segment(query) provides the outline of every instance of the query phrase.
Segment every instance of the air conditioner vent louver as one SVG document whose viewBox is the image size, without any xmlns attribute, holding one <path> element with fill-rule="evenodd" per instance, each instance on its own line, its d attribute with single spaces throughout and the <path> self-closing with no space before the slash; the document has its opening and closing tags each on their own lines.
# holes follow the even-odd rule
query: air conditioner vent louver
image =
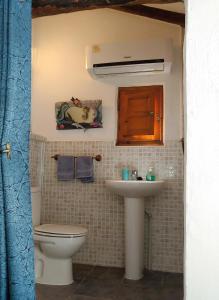
<svg viewBox="0 0 219 300">
<path fill-rule="evenodd" d="M 122 61 L 116 62 L 104 63 L 94 64 L 93 67 L 106 67 L 111 66 L 134 65 L 148 64 L 153 63 L 164 63 L 164 59 L 151 59 L 149 60 L 139 60 L 133 61 L 135 60 L 131 61 Z"/>
</svg>

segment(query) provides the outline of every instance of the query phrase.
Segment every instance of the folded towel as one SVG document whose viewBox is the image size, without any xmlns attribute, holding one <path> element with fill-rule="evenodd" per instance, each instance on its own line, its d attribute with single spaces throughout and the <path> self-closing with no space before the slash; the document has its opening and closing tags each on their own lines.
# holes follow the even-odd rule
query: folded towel
<svg viewBox="0 0 219 300">
<path fill-rule="evenodd" d="M 75 174 L 74 157 L 72 156 L 63 156 L 59 155 L 58 157 L 57 166 L 57 176 L 58 180 L 63 181 L 69 181 L 74 179 L 75 178 Z"/>
<path fill-rule="evenodd" d="M 76 166 L 75 170 L 76 178 L 81 180 L 81 182 L 85 183 L 89 183 L 94 182 L 93 162 L 93 158 L 89 156 L 81 156 L 76 158 Z"/>
</svg>

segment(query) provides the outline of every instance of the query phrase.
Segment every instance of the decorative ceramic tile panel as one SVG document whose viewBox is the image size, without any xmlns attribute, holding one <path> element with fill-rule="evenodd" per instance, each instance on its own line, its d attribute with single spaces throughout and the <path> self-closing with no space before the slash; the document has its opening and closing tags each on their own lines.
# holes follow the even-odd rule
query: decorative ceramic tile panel
<svg viewBox="0 0 219 300">
<path fill-rule="evenodd" d="M 104 183 L 104 179 L 120 178 L 121 168 L 126 167 L 138 170 L 139 175 L 145 177 L 147 169 L 152 165 L 155 169 L 157 178 L 165 179 L 167 183 L 165 188 L 159 196 L 153 197 L 145 201 L 145 209 L 152 215 L 151 222 L 151 244 L 150 267 L 154 270 L 177 272 L 182 272 L 183 264 L 183 157 L 181 144 L 177 141 L 168 141 L 165 146 L 157 147 L 116 147 L 113 142 L 75 142 L 46 142 L 43 189 L 42 222 L 83 225 L 88 228 L 88 238 L 86 244 L 74 257 L 74 261 L 80 263 L 109 266 L 124 266 L 124 202 L 122 198 L 106 190 Z M 57 162 L 50 157 L 55 154 L 61 154 L 78 156 L 102 154 L 102 162 L 94 162 L 94 167 L 96 182 L 92 184 L 84 184 L 79 181 L 65 182 L 57 181 L 56 166 Z M 148 226 L 147 219 L 145 219 L 145 266 L 148 267 L 148 251 L 147 230 Z M 36 182 L 36 175 L 32 174 L 32 180 Z M 32 148 L 37 152 L 35 143 Z M 35 159 L 33 163 L 37 164 Z"/>
</svg>

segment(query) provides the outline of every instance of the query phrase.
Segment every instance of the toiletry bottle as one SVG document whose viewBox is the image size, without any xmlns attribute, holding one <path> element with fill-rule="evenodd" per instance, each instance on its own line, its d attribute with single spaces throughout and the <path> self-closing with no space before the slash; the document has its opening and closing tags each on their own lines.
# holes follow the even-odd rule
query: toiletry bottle
<svg viewBox="0 0 219 300">
<path fill-rule="evenodd" d="M 146 181 L 155 181 L 156 179 L 155 173 L 154 172 L 154 168 L 153 167 L 149 167 L 149 168 L 146 175 Z"/>
<path fill-rule="evenodd" d="M 122 171 L 122 180 L 129 180 L 129 169 L 127 168 L 123 168 Z"/>
</svg>

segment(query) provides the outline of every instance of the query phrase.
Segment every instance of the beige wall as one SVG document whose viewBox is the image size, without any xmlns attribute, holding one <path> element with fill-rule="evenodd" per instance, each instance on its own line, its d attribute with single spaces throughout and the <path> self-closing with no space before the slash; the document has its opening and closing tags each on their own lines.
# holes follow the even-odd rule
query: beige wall
<svg viewBox="0 0 219 300">
<path fill-rule="evenodd" d="M 32 132 L 46 136 L 50 140 L 97 140 L 101 141 L 108 140 L 114 140 L 116 135 L 116 110 L 117 86 L 164 84 L 165 90 L 165 140 L 178 140 L 181 135 L 180 131 L 181 127 L 180 105 L 181 97 L 181 53 L 180 46 L 181 42 L 180 27 L 169 24 L 108 9 L 94 10 L 34 19 L 33 24 L 33 63 Z M 104 81 L 93 80 L 88 74 L 85 68 L 85 46 L 90 44 L 103 43 L 112 43 L 118 41 L 133 41 L 145 39 L 152 37 L 163 38 L 172 38 L 174 43 L 174 56 L 173 69 L 171 75 L 153 76 L 140 76 Z M 103 129 L 93 129 L 85 133 L 79 130 L 75 131 L 56 131 L 55 127 L 54 106 L 55 102 L 68 100 L 73 96 L 82 99 L 103 99 Z"/>
</svg>

